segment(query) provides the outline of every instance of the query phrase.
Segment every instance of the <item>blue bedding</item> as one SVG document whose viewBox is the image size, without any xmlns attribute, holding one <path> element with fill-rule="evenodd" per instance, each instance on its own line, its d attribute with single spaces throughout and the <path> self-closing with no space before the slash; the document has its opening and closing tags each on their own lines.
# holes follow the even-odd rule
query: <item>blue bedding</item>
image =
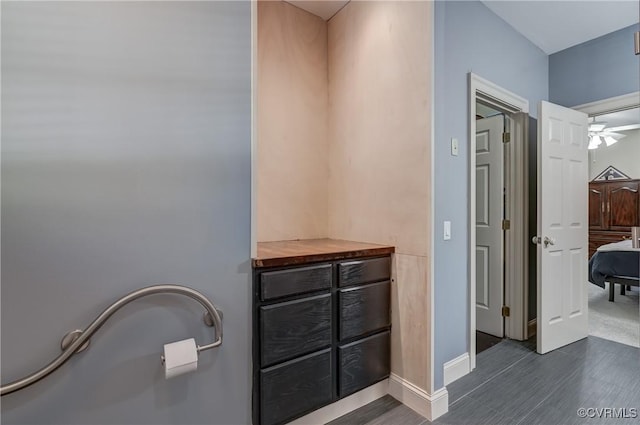
<svg viewBox="0 0 640 425">
<path fill-rule="evenodd" d="M 640 252 L 636 251 L 596 251 L 589 261 L 589 281 L 594 284 L 604 288 L 608 277 L 616 276 L 621 277 L 640 278 Z"/>
</svg>

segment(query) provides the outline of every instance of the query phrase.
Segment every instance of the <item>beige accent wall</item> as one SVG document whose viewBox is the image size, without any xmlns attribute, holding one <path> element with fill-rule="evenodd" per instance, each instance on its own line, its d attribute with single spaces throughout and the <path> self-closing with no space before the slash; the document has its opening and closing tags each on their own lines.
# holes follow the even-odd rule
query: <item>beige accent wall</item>
<svg viewBox="0 0 640 425">
<path fill-rule="evenodd" d="M 391 301 L 392 305 L 391 360 L 391 368 L 392 372 L 430 393 L 432 392 L 431 383 L 431 366 L 430 362 L 432 310 L 429 273 L 429 257 L 400 254 L 395 253 Z"/>
<path fill-rule="evenodd" d="M 428 392 L 432 392 L 431 375 L 432 304 L 430 286 L 430 226 L 431 40 L 432 4 L 428 2 L 350 2 L 327 23 L 284 2 L 258 2 L 258 138 L 256 179 L 257 239 L 263 241 L 324 237 L 395 245 L 397 253 L 394 257 L 392 292 L 392 372 Z"/>
<path fill-rule="evenodd" d="M 429 234 L 430 89 L 430 6 L 425 2 L 352 2 L 329 21 L 329 91 L 330 95 L 329 170 L 329 234 L 333 237 L 392 244 L 403 254 L 426 256 L 428 252 Z"/>
<path fill-rule="evenodd" d="M 329 215 L 328 220 L 329 236 L 335 238 L 396 245 L 392 301 L 392 371 L 430 393 L 431 386 L 431 336 L 430 260 L 430 206 L 431 62 L 432 4 L 428 2 L 351 2 L 329 21 Z"/>
<path fill-rule="evenodd" d="M 258 241 L 269 241 L 327 237 L 328 155 L 327 119 L 328 101 L 327 68 L 327 23 L 320 18 L 287 3 L 279 1 L 259 1 L 258 6 L 257 136 L 256 185 L 256 221 Z"/>
</svg>

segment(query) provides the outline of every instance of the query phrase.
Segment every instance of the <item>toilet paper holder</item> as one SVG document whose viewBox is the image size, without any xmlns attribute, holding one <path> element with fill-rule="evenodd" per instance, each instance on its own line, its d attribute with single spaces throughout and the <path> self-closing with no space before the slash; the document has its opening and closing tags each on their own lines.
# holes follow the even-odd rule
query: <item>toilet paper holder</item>
<svg viewBox="0 0 640 425">
<path fill-rule="evenodd" d="M 75 330 L 68 333 L 64 336 L 61 342 L 62 353 L 46 366 L 28 376 L 0 387 L 0 397 L 9 394 L 29 386 L 49 375 L 56 370 L 75 354 L 83 351 L 88 348 L 92 336 L 114 313 L 128 303 L 143 297 L 156 294 L 175 294 L 189 297 L 200 303 L 206 310 L 203 316 L 203 320 L 206 326 L 214 328 L 215 339 L 212 343 L 201 346 L 197 344 L 197 352 L 209 350 L 222 345 L 223 334 L 222 323 L 222 314 L 206 296 L 194 289 L 182 285 L 165 284 L 151 286 L 139 289 L 128 294 L 117 300 L 107 308 L 83 330 Z"/>
</svg>

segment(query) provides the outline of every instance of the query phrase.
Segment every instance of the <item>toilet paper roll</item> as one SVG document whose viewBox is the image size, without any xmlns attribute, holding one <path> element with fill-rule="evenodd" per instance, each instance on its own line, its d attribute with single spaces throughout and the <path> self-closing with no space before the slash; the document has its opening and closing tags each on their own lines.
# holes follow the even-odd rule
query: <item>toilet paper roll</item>
<svg viewBox="0 0 640 425">
<path fill-rule="evenodd" d="M 164 345 L 164 358 L 165 378 L 167 379 L 197 370 L 198 353 L 196 344 L 194 338 L 189 339 Z"/>
</svg>

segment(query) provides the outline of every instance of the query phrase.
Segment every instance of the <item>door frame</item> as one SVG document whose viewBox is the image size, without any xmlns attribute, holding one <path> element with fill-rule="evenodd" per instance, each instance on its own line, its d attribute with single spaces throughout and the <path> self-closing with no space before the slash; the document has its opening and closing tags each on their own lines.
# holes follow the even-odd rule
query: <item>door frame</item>
<svg viewBox="0 0 640 425">
<path fill-rule="evenodd" d="M 636 91 L 628 94 L 622 95 L 587 103 L 578 105 L 571 108 L 588 114 L 588 116 L 599 115 L 629 109 L 640 106 L 640 91 Z"/>
<path fill-rule="evenodd" d="M 511 141 L 509 175 L 505 174 L 505 178 L 511 182 L 508 210 L 512 212 L 511 230 L 507 233 L 505 250 L 517 248 L 519 252 L 510 257 L 516 259 L 515 263 L 508 262 L 505 272 L 505 295 L 504 300 L 511 309 L 510 317 L 505 318 L 505 336 L 517 339 L 523 339 L 526 331 L 527 322 L 524 317 L 526 292 L 522 278 L 520 285 L 515 284 L 518 276 L 525 277 L 526 263 L 525 239 L 527 234 L 526 221 L 524 214 L 527 210 L 527 195 L 525 190 L 515 190 L 515 188 L 525 188 L 526 148 L 523 144 L 523 137 Z M 476 325 L 476 261 L 475 257 L 476 233 L 475 225 L 476 209 L 476 180 L 475 176 L 476 160 L 476 126 L 475 121 L 477 100 L 488 101 L 507 113 L 525 112 L 529 114 L 529 101 L 471 72 L 468 74 L 469 94 L 469 227 L 469 304 L 468 308 L 469 326 L 469 355 L 470 371 L 476 367 L 476 343 L 475 339 Z M 523 129 L 510 128 L 513 135 L 524 133 Z M 519 167 L 513 166 L 521 163 Z"/>
</svg>

